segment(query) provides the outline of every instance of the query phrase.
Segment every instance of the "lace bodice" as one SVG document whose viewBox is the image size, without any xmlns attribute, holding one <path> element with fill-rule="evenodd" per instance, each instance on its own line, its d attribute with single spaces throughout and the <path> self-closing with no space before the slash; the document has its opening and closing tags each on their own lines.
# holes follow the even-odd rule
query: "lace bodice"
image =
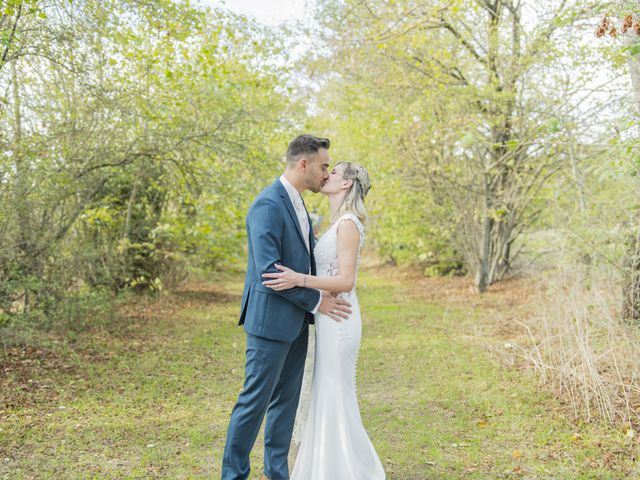
<svg viewBox="0 0 640 480">
<path fill-rule="evenodd" d="M 360 255 L 364 240 L 364 228 L 359 219 L 353 213 L 346 213 L 330 226 L 328 230 L 321 236 L 316 245 L 314 251 L 317 272 L 317 276 L 334 276 L 339 272 L 337 256 L 337 234 L 338 226 L 345 220 L 352 220 L 355 224 L 360 234 L 360 242 L 358 252 L 356 271 L 356 279 L 357 277 L 357 268 L 360 262 Z"/>
</svg>

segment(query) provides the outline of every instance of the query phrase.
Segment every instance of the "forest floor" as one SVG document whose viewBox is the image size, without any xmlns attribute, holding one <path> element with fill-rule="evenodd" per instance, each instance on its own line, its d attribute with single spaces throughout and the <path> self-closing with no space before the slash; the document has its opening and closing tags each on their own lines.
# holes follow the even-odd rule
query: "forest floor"
<svg viewBox="0 0 640 480">
<path fill-rule="evenodd" d="M 390 480 L 461 479 L 607 479 L 640 478 L 637 462 L 640 443 L 621 428 L 573 419 L 570 406 L 539 385 L 532 372 L 515 360 L 509 346 L 523 334 L 512 318 L 534 307 L 532 289 L 527 279 L 503 282 L 481 297 L 471 291 L 468 278 L 429 279 L 384 268 L 367 268 L 359 274 L 358 291 L 364 323 L 358 375 L 358 392 L 363 421 Z M 32 345 L 11 346 L 0 352 L 0 479 L 64 479 L 219 478 L 221 458 L 229 416 L 243 381 L 244 332 L 236 326 L 242 291 L 242 276 L 231 275 L 214 281 L 191 282 L 177 292 L 157 298 L 135 298 L 119 305 L 117 317 L 73 336 L 73 341 L 58 336 Z M 260 437 L 252 455 L 252 478 L 258 478 L 262 462 L 262 441 Z"/>
</svg>

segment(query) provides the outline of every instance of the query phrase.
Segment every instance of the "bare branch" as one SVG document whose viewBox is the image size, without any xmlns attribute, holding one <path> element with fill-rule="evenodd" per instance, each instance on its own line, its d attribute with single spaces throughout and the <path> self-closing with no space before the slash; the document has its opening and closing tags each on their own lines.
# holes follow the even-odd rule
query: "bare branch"
<svg viewBox="0 0 640 480">
<path fill-rule="evenodd" d="M 22 11 L 22 4 L 20 3 L 18 7 L 15 20 L 10 34 L 1 60 L 0 61 L 0 70 L 6 64 L 7 56 L 10 48 L 12 44 L 16 29 L 20 19 Z M 4 17 L 3 20 L 4 23 Z"/>
</svg>

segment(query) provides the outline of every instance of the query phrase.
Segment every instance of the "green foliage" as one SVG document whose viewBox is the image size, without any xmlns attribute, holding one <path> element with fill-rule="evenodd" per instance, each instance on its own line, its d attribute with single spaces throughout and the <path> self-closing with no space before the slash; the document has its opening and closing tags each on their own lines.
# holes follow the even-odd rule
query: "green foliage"
<svg viewBox="0 0 640 480">
<path fill-rule="evenodd" d="M 527 27 L 519 55 L 508 24 L 493 25 L 482 3 L 465 0 L 416 5 L 406 1 L 318 2 L 318 27 L 311 36 L 317 47 L 297 63 L 293 30 L 270 30 L 246 18 L 220 10 L 207 10 L 179 1 L 138 2 L 123 0 L 5 2 L 0 32 L 0 82 L 3 86 L 0 107 L 0 323 L 22 316 L 46 317 L 79 286 L 102 292 L 160 291 L 174 287 L 196 269 L 223 269 L 237 264 L 245 252 L 245 214 L 251 200 L 281 171 L 284 149 L 293 132 L 308 131 L 331 137 L 333 161 L 355 160 L 368 167 L 374 185 L 366 200 L 369 212 L 368 243 L 392 263 L 415 263 L 428 275 L 474 272 L 480 263 L 480 226 L 489 222 L 507 249 L 532 228 L 552 225 L 548 202 L 567 201 L 547 179 L 557 172 L 565 176 L 594 152 L 579 148 L 571 154 L 568 146 L 596 131 L 564 101 L 601 66 L 600 60 L 619 61 L 610 49 L 572 42 L 566 26 L 581 15 L 579 0 Z M 471 49 L 451 31 L 473 24 L 476 38 Z M 309 208 L 327 214 L 325 198 L 318 195 L 308 200 Z M 599 132 L 590 141 L 604 143 L 608 136 Z"/>
<path fill-rule="evenodd" d="M 498 1 L 495 13 L 487 3 L 461 0 L 416 5 L 410 1 L 320 2 L 317 15 L 323 48 L 309 56 L 307 64 L 321 85 L 312 95 L 323 100 L 312 123 L 328 130 L 335 138 L 334 155 L 363 162 L 373 174 L 373 189 L 367 200 L 372 212 L 372 228 L 378 250 L 395 261 L 420 262 L 426 257 L 436 264 L 442 261 L 442 269 L 428 267 L 429 272 L 446 270 L 463 262 L 468 272 L 486 271 L 490 284 L 510 270 L 519 250 L 510 248 L 521 241 L 520 235 L 540 227 L 552 189 L 548 179 L 570 169 L 575 156 L 567 147 L 578 137 L 592 135 L 594 143 L 604 140 L 570 102 L 586 99 L 608 54 L 600 45 L 588 45 L 572 38 L 572 23 L 581 21 L 588 9 L 582 2 L 548 2 L 548 14 L 527 19 L 523 4 Z"/>
<path fill-rule="evenodd" d="M 181 282 L 192 267 L 218 268 L 235 262 L 244 254 L 244 217 L 250 201 L 278 169 L 288 130 L 299 115 L 297 107 L 284 96 L 289 71 L 270 60 L 282 52 L 282 43 L 267 30 L 244 17 L 193 7 L 183 2 L 164 1 L 147 3 L 114 0 L 104 1 L 37 3 L 41 15 L 13 15 L 17 34 L 6 44 L 8 61 L 0 66 L 0 79 L 10 86 L 1 125 L 0 184 L 0 228 L 4 238 L 0 257 L 0 307 L 3 319 L 39 312 L 53 316 L 52 305 L 61 300 L 79 283 L 99 290 L 161 290 Z"/>
</svg>

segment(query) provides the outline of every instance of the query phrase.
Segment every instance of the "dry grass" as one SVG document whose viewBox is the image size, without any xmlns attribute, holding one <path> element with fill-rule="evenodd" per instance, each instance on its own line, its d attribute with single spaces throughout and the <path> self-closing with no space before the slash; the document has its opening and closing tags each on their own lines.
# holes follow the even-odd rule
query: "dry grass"
<svg viewBox="0 0 640 480">
<path fill-rule="evenodd" d="M 523 328 L 527 338 L 511 344 L 519 351 L 526 362 L 534 367 L 541 383 L 550 387 L 569 402 L 576 418 L 590 420 L 598 416 L 613 424 L 626 423 L 629 436 L 633 435 L 633 428 L 640 426 L 640 385 L 638 381 L 640 374 L 640 331 L 637 326 L 624 324 L 620 319 L 621 289 L 618 280 L 612 275 L 601 274 L 588 276 L 576 270 L 562 272 L 553 276 L 553 281 L 540 290 L 533 300 L 534 310 L 530 310 L 526 316 L 512 320 Z"/>
</svg>

